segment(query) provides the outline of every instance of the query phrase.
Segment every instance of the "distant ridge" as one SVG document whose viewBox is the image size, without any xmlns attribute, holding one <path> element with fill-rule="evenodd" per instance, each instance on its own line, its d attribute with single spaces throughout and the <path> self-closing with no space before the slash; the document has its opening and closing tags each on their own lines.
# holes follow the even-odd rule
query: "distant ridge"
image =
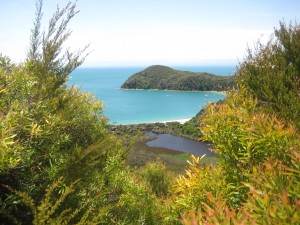
<svg viewBox="0 0 300 225">
<path fill-rule="evenodd" d="M 160 65 L 154 65 L 147 68 L 140 72 L 136 73 L 127 79 L 121 87 L 123 89 L 151 89 L 168 90 L 191 91 L 225 91 L 233 86 L 233 76 L 219 76 L 212 74 L 204 72 L 191 72 L 185 71 L 175 70 L 169 67 Z"/>
</svg>

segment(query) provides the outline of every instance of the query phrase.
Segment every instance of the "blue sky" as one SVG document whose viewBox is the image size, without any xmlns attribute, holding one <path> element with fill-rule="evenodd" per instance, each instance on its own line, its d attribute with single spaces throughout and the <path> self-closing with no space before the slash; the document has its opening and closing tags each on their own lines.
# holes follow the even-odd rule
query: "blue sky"
<svg viewBox="0 0 300 225">
<path fill-rule="evenodd" d="M 235 65 L 243 59 L 248 44 L 251 48 L 258 39 L 264 41 L 268 40 L 270 35 L 278 25 L 280 20 L 285 19 L 286 22 L 300 20 L 300 0 L 294 0 L 180 0 L 78 0 L 77 8 L 81 12 L 70 22 L 70 27 L 73 33 L 67 44 L 74 50 L 89 44 L 91 53 L 83 66 L 147 66 L 155 64 L 161 64 L 170 66 L 193 65 Z M 30 32 L 33 24 L 35 9 L 35 0 L 0 0 L 0 52 L 10 57 L 16 62 L 21 62 L 26 56 L 29 44 Z M 44 0 L 44 8 L 43 27 L 45 27 L 57 4 L 62 7 L 69 1 L 62 0 Z"/>
</svg>

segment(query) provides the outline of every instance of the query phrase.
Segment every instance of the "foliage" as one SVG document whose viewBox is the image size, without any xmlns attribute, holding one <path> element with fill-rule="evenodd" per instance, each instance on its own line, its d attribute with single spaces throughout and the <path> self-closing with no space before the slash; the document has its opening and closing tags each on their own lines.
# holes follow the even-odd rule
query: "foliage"
<svg viewBox="0 0 300 225">
<path fill-rule="evenodd" d="M 300 187 L 300 158 L 299 151 L 292 151 L 286 156 L 289 157 L 291 162 L 288 166 L 279 160 L 271 160 L 265 163 L 263 167 L 258 167 L 250 178 L 250 182 L 243 184 L 250 188 L 249 200 L 244 204 L 244 211 L 248 214 L 251 219 L 256 221 L 256 224 L 298 224 L 300 219 L 300 197 L 299 193 Z"/>
<path fill-rule="evenodd" d="M 153 162 L 149 162 L 144 166 L 140 172 L 142 178 L 149 183 L 150 186 L 152 191 L 156 194 L 156 196 L 162 197 L 167 195 L 168 194 L 171 183 L 171 175 L 169 171 L 168 172 L 165 166 L 162 162 L 158 160 L 159 161 Z"/>
<path fill-rule="evenodd" d="M 222 179 L 222 171 L 220 167 L 212 165 L 201 165 L 201 161 L 203 160 L 204 155 L 201 158 L 191 155 L 192 162 L 188 161 L 188 168 L 185 175 L 181 175 L 178 177 L 171 190 L 174 195 L 170 198 L 166 204 L 165 219 L 165 224 L 180 224 L 180 213 L 191 210 L 201 210 L 204 206 L 203 204 L 208 201 L 209 195 L 206 193 L 210 193 L 215 196 L 221 197 L 218 193 L 223 189 L 225 184 L 224 179 Z"/>
<path fill-rule="evenodd" d="M 223 91 L 233 86 L 233 81 L 232 77 L 228 76 L 219 76 L 207 73 L 198 73 L 176 70 L 169 68 L 170 67 L 155 65 L 157 66 L 151 66 L 140 72 L 133 75 L 125 81 L 121 88 L 130 89 L 151 89 L 170 90 L 193 91 Z"/>
<path fill-rule="evenodd" d="M 275 37 L 270 39 L 270 41 L 265 45 L 258 42 L 254 50 L 248 49 L 248 53 L 244 61 L 239 67 L 237 73 L 238 82 L 243 86 L 246 86 L 249 93 L 258 99 L 263 106 L 270 112 L 275 112 L 289 122 L 294 123 L 299 130 L 300 126 L 300 74 L 300 29 L 297 23 L 288 25 L 281 21 L 279 29 L 275 29 Z"/>
<path fill-rule="evenodd" d="M 212 142 L 215 147 L 215 152 L 220 158 L 220 164 L 215 166 L 214 171 L 195 167 L 194 172 L 187 171 L 186 177 L 179 179 L 175 187 L 175 194 L 167 205 L 168 221 L 186 224 L 298 224 L 300 212 L 299 198 L 300 160 L 299 154 L 300 143 L 298 119 L 299 113 L 298 53 L 299 29 L 297 25 L 288 29 L 281 22 L 281 28 L 275 31 L 275 35 L 280 40 L 272 40 L 265 46 L 261 45 L 253 52 L 249 50 L 246 58 L 239 68 L 237 80 L 239 84 L 238 89 L 229 92 L 226 101 L 208 105 L 202 118 L 200 128 L 203 135 L 203 140 Z M 206 182 L 212 183 L 215 189 L 205 186 Z M 207 174 L 200 179 L 198 175 L 203 173 Z"/>
<path fill-rule="evenodd" d="M 205 113 L 205 110 L 203 109 L 201 109 L 195 116 L 188 121 L 186 122 L 182 125 L 181 130 L 183 134 L 182 136 L 189 137 L 190 139 L 199 140 L 199 139 L 202 135 L 201 131 L 200 133 L 199 130 L 199 125 L 201 121 L 202 117 Z"/>
<path fill-rule="evenodd" d="M 291 162 L 287 154 L 292 150 L 296 150 L 299 146 L 299 136 L 292 126 L 286 126 L 283 121 L 279 120 L 275 116 L 263 112 L 263 109 L 258 106 L 258 101 L 254 98 L 246 94 L 245 89 L 238 92 L 233 92 L 226 101 L 228 104 L 222 104 L 208 105 L 207 110 L 207 115 L 203 118 L 201 128 L 204 135 L 204 140 L 212 142 L 216 148 L 215 152 L 220 156 L 222 166 L 225 171 L 226 180 L 228 184 L 231 184 L 234 191 L 230 199 L 232 204 L 238 206 L 244 198 L 243 195 L 247 194 L 247 189 L 241 187 L 241 183 L 248 180 L 247 175 L 253 173 L 254 167 L 263 163 L 270 157 L 281 161 L 287 165 Z"/>
<path fill-rule="evenodd" d="M 68 3 L 66 7 L 57 9 L 49 23 L 47 31 L 41 32 L 42 6 L 42 1 L 38 0 L 37 6 L 36 20 L 32 32 L 30 49 L 25 63 L 14 65 L 9 58 L 1 55 L 0 60 L 0 167 L 0 221 L 5 224 L 19 223 L 28 224 L 113 224 L 155 224 L 159 219 L 156 200 L 146 184 L 135 177 L 125 165 L 124 160 L 127 154 L 127 150 L 122 141 L 107 132 L 105 126 L 107 120 L 102 113 L 102 103 L 89 93 L 82 92 L 75 86 L 68 88 L 66 84 L 70 73 L 85 60 L 84 51 L 72 53 L 67 50 L 63 52 L 65 42 L 71 33 L 67 28 L 70 21 L 77 13 L 75 9 L 76 4 Z"/>
<path fill-rule="evenodd" d="M 62 184 L 62 179 L 59 179 L 52 184 L 48 187 L 44 196 L 39 205 L 36 205 L 35 201 L 25 192 L 21 192 L 14 190 L 11 191 L 15 192 L 20 198 L 19 202 L 21 202 L 31 209 L 33 218 L 32 223 L 37 225 L 48 224 L 69 224 L 74 218 L 82 209 L 73 210 L 69 208 L 62 211 L 59 215 L 55 215 L 62 203 L 74 190 L 73 189 L 75 182 L 69 186 L 65 187 L 64 191 L 57 196 L 55 193 L 55 189 L 58 189 L 59 185 Z M 81 218 L 84 219 L 77 224 L 86 224 L 87 221 L 83 221 L 86 219 L 86 214 Z"/>
<path fill-rule="evenodd" d="M 300 212 L 299 197 L 300 172 L 300 159 L 299 155 L 300 143 L 299 132 L 292 126 L 286 124 L 275 116 L 264 112 L 262 107 L 258 107 L 258 101 L 253 97 L 248 95 L 244 89 L 237 92 L 232 92 L 227 100 L 227 104 L 212 104 L 207 106 L 206 114 L 203 119 L 201 127 L 205 140 L 213 141 L 215 147 L 215 151 L 220 157 L 221 163 L 212 167 L 201 167 L 197 166 L 200 159 L 194 158 L 185 176 L 178 178 L 173 190 L 174 194 L 166 206 L 167 220 L 170 224 L 180 223 L 187 224 L 298 224 Z"/>
<path fill-rule="evenodd" d="M 159 217 L 158 204 L 156 200 L 154 195 L 149 192 L 147 186 L 142 182 L 141 182 L 130 173 L 128 168 L 127 168 L 116 170 L 116 164 L 115 159 L 112 159 L 112 161 L 108 161 L 107 166 L 105 169 L 106 174 L 110 179 L 107 189 L 108 196 L 107 197 L 107 210 L 105 218 L 105 224 L 159 224 Z M 115 170 L 117 171 L 114 172 L 111 170 Z"/>
<path fill-rule="evenodd" d="M 249 182 L 244 182 L 243 184 L 250 189 L 247 201 L 238 209 L 231 209 L 226 203 L 223 196 L 214 196 L 207 192 L 208 202 L 201 203 L 205 206 L 202 209 L 197 211 L 193 210 L 181 214 L 183 224 L 189 225 L 194 224 L 251 224 L 298 224 L 300 215 L 300 199 L 299 192 L 300 178 L 299 174 L 300 157 L 298 152 L 295 151 L 288 155 L 292 162 L 290 166 L 285 166 L 278 160 L 266 162 L 262 165 L 256 166 L 253 174 L 249 174 Z"/>
<path fill-rule="evenodd" d="M 86 55 L 83 56 L 88 46 L 75 52 L 70 52 L 70 50 L 64 48 L 64 44 L 71 34 L 71 30 L 68 30 L 68 25 L 70 21 L 79 11 L 76 11 L 76 4 L 69 2 L 65 7 L 61 9 L 58 7 L 50 20 L 46 31 L 41 32 L 42 8 L 43 3 L 42 0 L 38 0 L 36 3 L 36 19 L 34 25 L 34 29 L 32 30 L 31 41 L 27 59 L 27 64 L 36 80 L 36 84 L 39 91 L 34 97 L 40 99 L 56 93 L 59 89 L 59 87 L 63 86 L 67 80 L 70 73 L 84 62 Z M 62 50 L 66 50 L 63 54 Z"/>
<path fill-rule="evenodd" d="M 209 104 L 204 112 L 200 128 L 205 140 L 213 143 L 220 158 L 220 165 L 201 165 L 202 158 L 192 156 L 185 175 L 177 178 L 174 184 L 170 187 L 170 176 L 161 162 L 150 163 L 137 172 L 133 172 L 124 162 L 128 149 L 124 141 L 106 131 L 106 119 L 102 113 L 102 103 L 90 94 L 82 92 L 75 86 L 69 88 L 65 85 L 70 73 L 84 61 L 86 48 L 73 53 L 67 50 L 63 52 L 65 42 L 71 33 L 67 28 L 70 21 L 77 13 L 76 4 L 68 3 L 64 9 L 58 8 L 49 23 L 47 31 L 41 32 L 42 8 L 42 0 L 38 0 L 36 18 L 32 32 L 30 49 L 25 63 L 15 65 L 8 57 L 0 55 L 0 220 L 4 224 L 181 224 L 298 224 L 300 217 L 300 186 L 299 89 L 299 28 L 297 24 L 288 28 L 282 22 L 280 29 L 275 31 L 276 40 L 272 40 L 265 46 L 259 44 L 255 52 L 249 51 L 244 63 L 241 64 L 238 73 L 239 89 L 229 93 L 225 103 Z M 169 88 L 168 84 L 179 79 L 176 75 L 184 73 L 163 67 L 151 67 L 140 73 L 145 76 L 151 69 L 167 71 L 168 76 L 162 76 L 162 89 Z M 182 88 L 196 83 L 192 75 L 183 82 Z M 184 129 L 176 123 L 176 129 Z M 146 80 L 139 81 L 144 85 Z M 190 128 L 186 126 L 188 134 Z M 219 83 L 212 86 L 218 87 Z"/>
</svg>

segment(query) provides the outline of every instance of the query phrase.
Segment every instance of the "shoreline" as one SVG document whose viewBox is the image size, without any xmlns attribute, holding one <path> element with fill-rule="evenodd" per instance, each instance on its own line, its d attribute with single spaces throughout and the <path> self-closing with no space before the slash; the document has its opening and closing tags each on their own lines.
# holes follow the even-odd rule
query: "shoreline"
<svg viewBox="0 0 300 225">
<path fill-rule="evenodd" d="M 186 118 L 188 119 L 183 119 L 171 120 L 159 122 L 155 122 L 158 123 L 165 123 L 176 122 L 180 122 L 178 123 L 183 124 L 188 121 L 192 119 L 193 118 Z"/>
<path fill-rule="evenodd" d="M 226 91 L 207 91 L 191 90 L 186 91 L 182 90 L 177 90 L 161 89 L 138 89 L 122 88 L 118 88 L 118 90 L 131 91 L 143 91 L 147 90 L 152 91 L 161 91 L 178 92 L 197 92 L 214 93 L 221 94 L 225 96 L 227 95 Z"/>
<path fill-rule="evenodd" d="M 165 123 L 180 122 L 178 123 L 183 124 L 188 121 L 192 119 L 193 118 L 184 118 L 186 119 L 181 119 L 167 120 L 159 121 L 151 122 L 131 123 L 124 124 L 112 123 L 107 123 L 110 125 L 114 125 L 118 126 L 120 125 L 124 126 L 131 125 L 149 124 L 154 124 L 158 123 L 167 124 Z"/>
</svg>

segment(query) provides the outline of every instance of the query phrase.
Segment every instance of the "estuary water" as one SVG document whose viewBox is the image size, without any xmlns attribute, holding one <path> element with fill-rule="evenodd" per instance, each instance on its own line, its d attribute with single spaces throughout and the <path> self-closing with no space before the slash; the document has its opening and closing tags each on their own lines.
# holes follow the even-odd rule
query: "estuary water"
<svg viewBox="0 0 300 225">
<path fill-rule="evenodd" d="M 152 132 L 146 132 L 145 134 L 149 136 L 151 136 L 157 138 L 146 143 L 150 147 L 160 147 L 182 152 L 191 153 L 197 156 L 201 156 L 205 154 L 208 158 L 215 155 L 209 150 L 213 147 L 212 146 L 206 143 L 175 136 L 168 134 L 156 134 Z"/>
<path fill-rule="evenodd" d="M 186 92 L 174 91 L 152 90 L 120 90 L 121 85 L 132 75 L 146 68 L 147 67 L 133 67 L 129 68 L 78 68 L 71 74 L 71 78 L 68 82 L 69 87 L 74 84 L 80 87 L 82 91 L 88 91 L 94 94 L 99 99 L 103 101 L 105 106 L 103 112 L 108 119 L 110 124 L 125 124 L 148 123 L 169 121 L 186 119 L 191 118 L 204 106 L 209 102 L 213 102 L 225 98 L 224 94 L 211 92 Z M 235 66 L 211 66 L 209 67 L 171 67 L 173 68 L 187 71 L 200 72 L 207 72 L 219 75 L 234 75 Z"/>
</svg>

